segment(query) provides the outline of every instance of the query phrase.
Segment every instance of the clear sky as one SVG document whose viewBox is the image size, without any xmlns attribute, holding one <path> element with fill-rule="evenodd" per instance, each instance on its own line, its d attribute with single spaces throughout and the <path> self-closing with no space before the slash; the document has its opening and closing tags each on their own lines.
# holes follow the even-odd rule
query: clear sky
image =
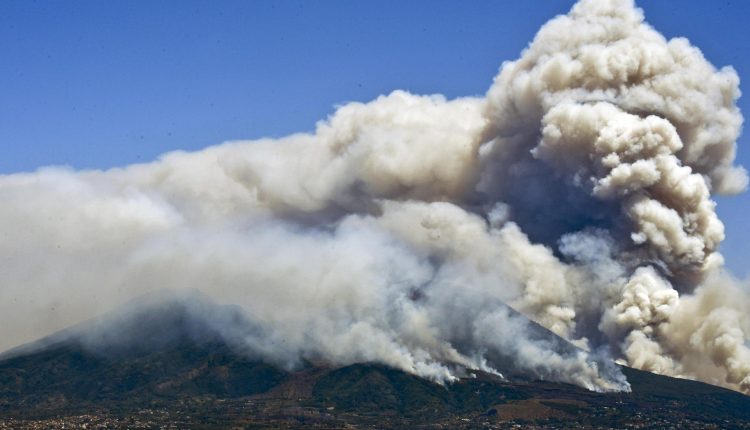
<svg viewBox="0 0 750 430">
<path fill-rule="evenodd" d="M 169 149 L 193 150 L 232 139 L 249 139 L 312 130 L 315 122 L 328 116 L 336 105 L 348 101 L 367 101 L 398 88 L 417 93 L 442 93 L 449 97 L 484 94 L 502 61 L 516 58 L 544 21 L 571 8 L 572 0 L 522 1 L 230 1 L 52 1 L 0 0 L 0 173 L 27 171 L 51 164 L 85 168 L 105 168 L 153 159 Z M 674 1 L 638 1 L 650 23 L 668 37 L 685 36 L 716 66 L 733 65 L 744 82 L 750 85 L 750 1 Z M 750 194 L 719 200 L 719 212 L 726 225 L 728 237 L 722 248 L 732 271 L 741 276 L 750 275 L 750 230 L 744 223 L 750 212 Z M 739 140 L 739 162 L 750 168 L 750 142 L 746 133 Z M 750 116 L 750 101 L 744 97 L 739 104 L 746 116 Z"/>
</svg>

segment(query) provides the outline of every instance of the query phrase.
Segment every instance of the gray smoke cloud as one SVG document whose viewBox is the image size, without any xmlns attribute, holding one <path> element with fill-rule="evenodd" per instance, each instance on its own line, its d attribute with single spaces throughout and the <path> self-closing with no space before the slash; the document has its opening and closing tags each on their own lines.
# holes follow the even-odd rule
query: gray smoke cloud
<svg viewBox="0 0 750 430">
<path fill-rule="evenodd" d="M 246 346 L 268 360 L 292 367 L 307 358 L 341 364 L 374 360 L 441 382 L 451 381 L 467 368 L 502 373 L 504 363 L 537 378 L 574 383 L 593 390 L 628 390 L 628 384 L 618 370 L 598 358 L 604 349 L 624 364 L 664 374 L 695 378 L 750 393 L 750 299 L 747 288 L 724 272 L 717 248 L 725 235 L 710 195 L 740 193 L 749 183 L 745 170 L 733 164 L 742 117 L 736 106 L 739 80 L 732 68 L 716 69 L 686 39 L 667 40 L 644 22 L 641 10 L 626 0 L 584 0 L 544 26 L 518 60 L 504 63 L 485 97 L 449 100 L 397 91 L 368 103 L 346 103 L 312 133 L 254 141 L 231 142 L 194 152 L 169 152 L 155 162 L 102 171 L 78 171 L 55 167 L 0 177 L 0 285 L 0 348 L 8 348 L 116 307 L 132 297 L 160 289 L 198 289 L 222 302 L 240 305 L 260 329 L 243 335 Z M 581 348 L 567 349 L 534 335 L 535 329 L 508 306 Z"/>
</svg>

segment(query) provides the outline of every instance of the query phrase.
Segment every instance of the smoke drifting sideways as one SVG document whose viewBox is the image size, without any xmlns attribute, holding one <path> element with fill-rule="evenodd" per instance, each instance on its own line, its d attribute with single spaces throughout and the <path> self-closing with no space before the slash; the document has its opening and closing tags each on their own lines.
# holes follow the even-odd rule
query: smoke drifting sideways
<svg viewBox="0 0 750 430">
<path fill-rule="evenodd" d="M 247 349 L 267 360 L 292 367 L 304 360 L 324 360 L 335 365 L 374 360 L 440 382 L 450 382 L 468 368 L 502 373 L 500 360 L 531 376 L 603 391 L 630 389 L 622 373 L 597 357 L 608 354 L 624 364 L 658 373 L 697 379 L 750 393 L 750 298 L 748 287 L 724 272 L 717 248 L 725 235 L 710 195 L 741 193 L 749 183 L 745 170 L 733 164 L 742 117 L 736 106 L 739 80 L 732 68 L 715 69 L 686 39 L 667 40 L 644 22 L 643 12 L 628 0 L 584 0 L 544 25 L 519 60 L 504 63 L 485 97 L 449 100 L 397 91 L 370 102 L 343 105 L 311 134 L 223 144 L 192 153 L 171 152 L 152 163 L 101 171 L 77 171 L 56 167 L 0 177 L 0 262 L 0 321 L 3 349 L 116 307 L 130 298 L 161 289 L 197 289 L 222 302 L 241 305 L 259 329 L 244 336 Z M 529 324 L 506 304 L 581 348 L 567 351 L 531 335 Z"/>
</svg>

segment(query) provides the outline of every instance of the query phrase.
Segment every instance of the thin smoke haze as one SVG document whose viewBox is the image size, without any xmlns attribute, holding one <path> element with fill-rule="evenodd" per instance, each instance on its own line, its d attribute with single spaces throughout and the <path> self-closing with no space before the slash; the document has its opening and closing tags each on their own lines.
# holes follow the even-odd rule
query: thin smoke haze
<svg viewBox="0 0 750 430">
<path fill-rule="evenodd" d="M 693 378 L 750 393 L 750 296 L 744 286 L 725 272 L 718 247 L 725 235 L 711 196 L 741 193 L 748 187 L 747 171 L 733 163 L 743 118 L 738 110 L 739 80 L 732 67 L 715 68 L 685 38 L 666 39 L 644 21 L 643 12 L 628 0 L 581 0 L 570 12 L 546 23 L 517 61 L 504 62 L 485 96 L 453 99 L 395 91 L 368 103 L 343 104 L 312 133 L 274 139 L 230 142 L 195 152 L 171 152 L 154 162 L 101 171 L 46 167 L 33 172 L 0 176 L 0 285 L 0 349 L 6 349 L 112 309 L 135 297 L 158 290 L 199 290 L 220 302 L 240 305 L 258 330 L 242 334 L 225 327 L 243 347 L 271 362 L 293 367 L 306 360 L 322 360 L 337 365 L 373 360 L 440 382 L 451 382 L 466 368 L 503 373 L 502 362 L 527 375 L 603 391 L 630 389 L 622 373 L 609 360 L 658 373 Z M 581 348 L 563 350 L 531 335 L 529 323 L 508 306 Z"/>
</svg>

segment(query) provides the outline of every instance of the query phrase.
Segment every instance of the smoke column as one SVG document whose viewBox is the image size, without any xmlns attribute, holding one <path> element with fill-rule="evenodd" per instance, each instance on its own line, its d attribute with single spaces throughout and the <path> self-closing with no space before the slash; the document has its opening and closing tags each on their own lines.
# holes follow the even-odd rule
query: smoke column
<svg viewBox="0 0 750 430">
<path fill-rule="evenodd" d="M 667 40 L 644 22 L 642 11 L 627 0 L 581 0 L 569 13 L 547 22 L 518 60 L 504 63 L 484 98 L 448 99 L 396 91 L 371 102 L 345 104 L 311 133 L 274 140 L 231 142 L 190 153 L 170 152 L 155 162 L 102 171 L 77 171 L 56 167 L 0 177 L 0 304 L 1 348 L 7 348 L 108 310 L 132 298 L 158 289 L 199 289 L 220 301 L 241 305 L 262 330 L 238 335 L 245 347 L 266 360 L 292 367 L 309 358 L 341 365 L 365 360 L 381 362 L 436 381 L 450 382 L 468 368 L 503 373 L 502 361 L 531 376 L 572 383 L 594 390 L 628 390 L 627 380 L 601 354 L 634 367 L 664 374 L 698 379 L 750 393 L 750 298 L 745 287 L 723 271 L 718 246 L 725 236 L 710 195 L 741 193 L 749 183 L 745 170 L 733 164 L 742 117 L 736 106 L 739 80 L 732 68 L 715 69 L 686 39 Z M 581 350 L 562 349 L 531 335 L 530 324 L 508 306 L 578 346 Z"/>
</svg>

